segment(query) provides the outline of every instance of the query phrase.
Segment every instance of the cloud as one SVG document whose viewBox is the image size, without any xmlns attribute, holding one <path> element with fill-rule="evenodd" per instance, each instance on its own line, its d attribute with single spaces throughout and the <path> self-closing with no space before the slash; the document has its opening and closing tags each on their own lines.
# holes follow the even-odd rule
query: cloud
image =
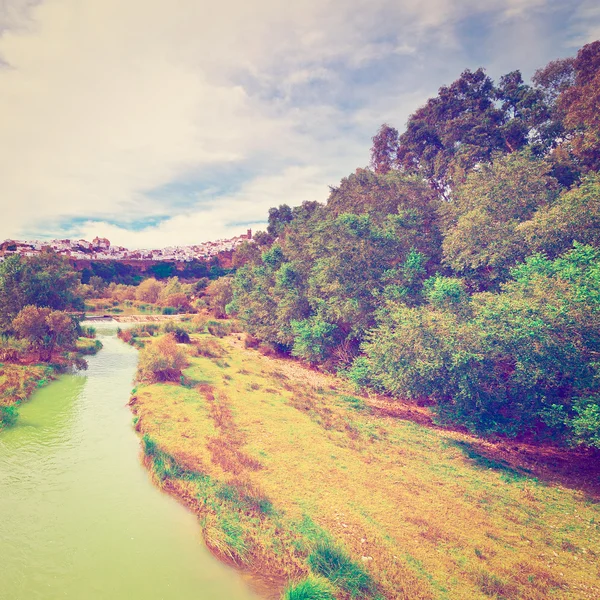
<svg viewBox="0 0 600 600">
<path fill-rule="evenodd" d="M 495 57 L 502 52 L 493 42 L 516 31 L 527 31 L 531 42 L 542 29 L 530 27 L 532 14 L 544 21 L 543 6 L 552 6 L 551 0 L 491 0 L 483 6 L 474 0 L 305 0 L 297 4 L 274 0 L 235 1 L 161 0 L 46 0 L 38 4 L 27 0 L 11 1 L 0 39 L 0 56 L 7 66 L 0 70 L 0 133 L 4 142 L 0 151 L 3 219 L 0 223 L 0 237 L 105 235 L 126 246 L 154 246 L 202 240 L 242 232 L 245 224 L 264 220 L 268 206 L 311 199 L 326 200 L 327 186 L 368 161 L 370 138 L 383 120 L 402 126 L 409 114 L 442 84 L 451 82 L 464 67 L 485 57 L 487 48 Z M 482 40 L 479 53 L 467 49 L 465 38 L 476 18 L 495 25 L 497 33 L 491 41 Z M 511 54 L 530 51 L 527 41 L 512 34 Z"/>
</svg>

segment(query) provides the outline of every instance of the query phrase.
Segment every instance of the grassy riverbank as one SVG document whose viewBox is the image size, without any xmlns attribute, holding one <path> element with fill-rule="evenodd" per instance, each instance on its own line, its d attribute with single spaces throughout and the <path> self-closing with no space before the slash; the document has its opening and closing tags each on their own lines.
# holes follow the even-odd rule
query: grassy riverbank
<svg viewBox="0 0 600 600">
<path fill-rule="evenodd" d="M 61 358 L 57 362 L 28 364 L 17 364 L 6 362 L 0 364 L 0 429 L 14 423 L 17 418 L 17 407 L 26 400 L 38 389 L 56 378 L 58 374 L 64 370 L 66 365 L 65 360 Z M 96 354 L 102 346 L 97 340 L 81 337 L 76 342 L 75 352 L 78 357 Z"/>
<path fill-rule="evenodd" d="M 191 358 L 181 383 L 139 385 L 132 398 L 135 426 L 142 436 L 146 461 L 161 486 L 197 511 L 206 544 L 219 556 L 247 570 L 272 576 L 279 587 L 312 574 L 319 577 L 304 588 L 321 589 L 320 597 L 297 589 L 289 598 L 525 598 L 597 598 L 600 594 L 598 473 L 590 456 L 517 444 L 493 444 L 465 434 L 434 427 L 425 408 L 354 395 L 339 379 L 319 374 L 288 361 L 269 358 L 245 348 L 237 333 L 221 339 L 205 333 L 195 333 L 187 347 Z"/>
</svg>

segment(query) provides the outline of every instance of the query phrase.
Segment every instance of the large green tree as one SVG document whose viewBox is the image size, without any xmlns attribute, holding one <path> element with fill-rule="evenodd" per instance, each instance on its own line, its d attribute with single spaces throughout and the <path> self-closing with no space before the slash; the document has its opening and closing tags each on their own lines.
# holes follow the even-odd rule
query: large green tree
<svg viewBox="0 0 600 600">
<path fill-rule="evenodd" d="M 83 300 L 75 294 L 79 281 L 79 275 L 71 266 L 68 260 L 52 252 L 43 252 L 30 257 L 12 256 L 0 263 L 0 329 L 5 331 L 10 329 L 11 322 L 21 309 L 28 305 L 33 305 L 57 310 L 74 309 L 79 310 L 83 308 Z"/>
<path fill-rule="evenodd" d="M 526 256 L 528 252 L 524 234 L 520 227 L 521 223 L 530 219 L 536 210 L 550 205 L 560 191 L 557 181 L 549 175 L 550 166 L 541 160 L 530 157 L 528 153 L 514 153 L 509 155 L 497 157 L 494 162 L 480 165 L 478 169 L 469 174 L 464 184 L 457 187 L 452 201 L 443 207 L 446 222 L 445 235 L 443 243 L 444 260 L 455 272 L 468 278 L 482 289 L 498 283 L 506 278 L 511 267 Z"/>
</svg>

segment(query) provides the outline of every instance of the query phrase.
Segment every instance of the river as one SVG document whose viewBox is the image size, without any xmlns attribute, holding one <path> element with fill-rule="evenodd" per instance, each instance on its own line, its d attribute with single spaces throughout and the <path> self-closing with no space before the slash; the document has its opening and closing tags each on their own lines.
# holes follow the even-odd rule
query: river
<svg viewBox="0 0 600 600">
<path fill-rule="evenodd" d="M 116 338 L 116 325 L 104 324 L 97 331 L 105 349 L 88 359 L 89 369 L 83 374 L 65 376 L 38 391 L 30 401 L 21 406 L 18 424 L 13 428 L 0 432 L 0 599 L 5 600 L 63 599 L 90 600 L 258 600 L 240 574 L 215 559 L 202 544 L 197 518 L 174 500 L 154 487 L 139 459 L 139 441 L 131 425 L 132 416 L 127 406 L 137 363 L 137 352 Z"/>
</svg>

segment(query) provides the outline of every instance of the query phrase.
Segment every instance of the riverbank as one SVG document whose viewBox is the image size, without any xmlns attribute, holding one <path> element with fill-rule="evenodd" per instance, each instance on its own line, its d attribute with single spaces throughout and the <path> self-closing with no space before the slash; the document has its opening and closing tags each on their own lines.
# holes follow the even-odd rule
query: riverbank
<svg viewBox="0 0 600 600">
<path fill-rule="evenodd" d="M 16 421 L 17 415 L 16 409 L 19 405 L 28 400 L 35 391 L 52 381 L 67 368 L 69 362 L 62 359 L 48 363 L 21 364 L 5 362 L 0 365 L 0 430 L 5 426 L 12 424 Z M 75 354 L 79 358 L 95 354 L 103 347 L 93 339 L 81 337 L 76 342 Z"/>
<path fill-rule="evenodd" d="M 220 338 L 205 333 L 193 333 L 187 346 L 190 362 L 181 383 L 138 385 L 131 400 L 136 428 L 142 437 L 146 461 L 160 487 L 182 499 L 198 516 L 206 544 L 217 556 L 246 570 L 270 575 L 279 589 L 312 573 L 330 580 L 336 598 L 472 598 L 503 597 L 535 599 L 558 598 L 596 598 L 600 593 L 600 575 L 596 564 L 600 554 L 598 476 L 592 465 L 578 478 L 534 458 L 534 450 L 515 444 L 505 451 L 477 438 L 433 426 L 426 409 L 353 394 L 341 380 L 306 369 L 294 362 L 269 358 L 244 347 L 239 333 Z M 554 451 L 556 459 L 570 455 L 539 447 L 539 455 Z"/>
</svg>

